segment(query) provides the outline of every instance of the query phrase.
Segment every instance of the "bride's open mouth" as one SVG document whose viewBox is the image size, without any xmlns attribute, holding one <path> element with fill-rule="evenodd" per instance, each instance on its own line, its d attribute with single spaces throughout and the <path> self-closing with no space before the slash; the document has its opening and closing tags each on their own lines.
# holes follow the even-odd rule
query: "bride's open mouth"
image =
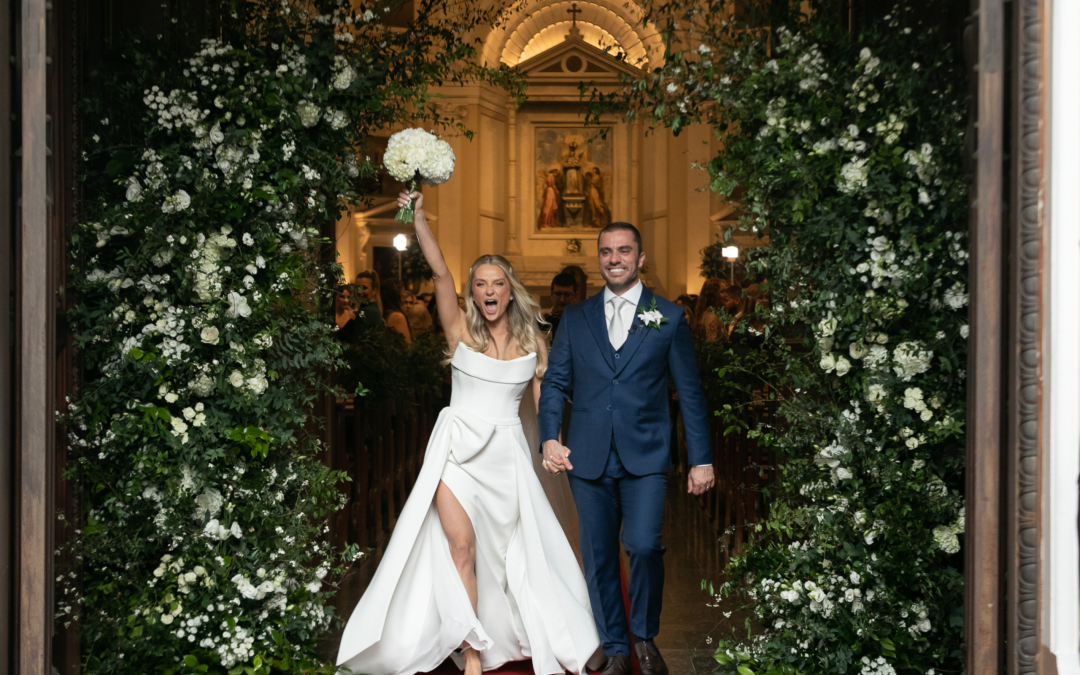
<svg viewBox="0 0 1080 675">
<path fill-rule="evenodd" d="M 497 300 L 493 299 L 489 299 L 482 302 L 482 307 L 484 314 L 490 316 L 494 316 L 497 312 L 499 304 Z"/>
</svg>

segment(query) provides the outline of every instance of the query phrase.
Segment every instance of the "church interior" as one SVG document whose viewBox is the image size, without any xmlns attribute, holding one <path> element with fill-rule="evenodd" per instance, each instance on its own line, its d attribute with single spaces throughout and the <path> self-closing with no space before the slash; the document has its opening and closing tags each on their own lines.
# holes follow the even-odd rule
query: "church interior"
<svg viewBox="0 0 1080 675">
<path fill-rule="evenodd" d="M 586 297 L 603 286 L 595 265 L 597 231 L 612 221 L 629 221 L 640 228 L 647 257 L 643 280 L 655 292 L 670 299 L 699 291 L 704 280 L 699 271 L 701 251 L 737 223 L 737 207 L 709 191 L 706 163 L 716 154 L 718 140 L 706 124 L 690 126 L 677 135 L 639 120 L 630 122 L 614 116 L 586 126 L 581 85 L 610 92 L 620 85 L 620 76 L 638 77 L 658 63 L 664 48 L 658 35 L 643 27 L 638 7 L 615 0 L 532 0 L 514 5 L 501 24 L 482 36 L 481 61 L 518 67 L 527 80 L 526 100 L 520 105 L 503 91 L 485 84 L 439 89 L 437 111 L 473 132 L 471 140 L 450 126 L 438 132 L 451 144 L 457 159 L 452 180 L 435 188 L 423 188 L 428 219 L 460 288 L 472 262 L 482 254 L 495 253 L 507 257 L 524 283 L 546 308 L 551 279 L 568 266 L 579 266 L 588 276 Z M 392 242 L 399 234 L 411 235 L 409 225 L 394 221 L 396 194 L 404 187 L 383 175 L 367 208 L 346 214 L 336 225 L 337 248 L 346 281 L 369 268 L 384 277 L 397 275 L 399 261 Z M 739 248 L 757 244 L 755 237 L 734 235 Z M 379 164 L 379 142 L 379 137 L 372 142 L 372 160 Z"/>
</svg>

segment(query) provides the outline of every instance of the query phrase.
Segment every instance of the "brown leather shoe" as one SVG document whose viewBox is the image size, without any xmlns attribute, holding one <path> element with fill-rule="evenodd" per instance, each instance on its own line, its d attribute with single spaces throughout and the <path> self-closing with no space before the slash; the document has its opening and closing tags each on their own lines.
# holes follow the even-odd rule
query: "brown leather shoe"
<svg viewBox="0 0 1080 675">
<path fill-rule="evenodd" d="M 631 675 L 632 669 L 631 660 L 629 655 L 622 654 L 618 654 L 608 658 L 600 675 Z"/>
<path fill-rule="evenodd" d="M 640 665 L 642 675 L 668 675 L 668 669 L 656 646 L 652 640 L 642 640 L 635 645 L 635 649 Z"/>
</svg>

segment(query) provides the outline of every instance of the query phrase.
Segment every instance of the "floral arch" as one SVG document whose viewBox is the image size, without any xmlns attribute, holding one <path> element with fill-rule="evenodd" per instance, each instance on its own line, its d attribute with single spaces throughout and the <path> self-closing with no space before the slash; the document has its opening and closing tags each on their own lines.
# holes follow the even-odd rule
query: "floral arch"
<svg viewBox="0 0 1080 675">
<path fill-rule="evenodd" d="M 561 42 L 571 26 L 570 11 L 576 3 L 580 11 L 576 20 L 582 39 L 595 47 L 613 54 L 625 54 L 629 63 L 648 69 L 659 66 L 662 62 L 663 48 L 661 37 L 652 27 L 642 28 L 642 15 L 635 5 L 603 0 L 596 2 L 574 3 L 568 0 L 529 0 L 516 6 L 504 19 L 503 23 L 490 33 L 484 43 L 482 61 L 492 65 L 500 63 L 515 66 Z"/>
</svg>

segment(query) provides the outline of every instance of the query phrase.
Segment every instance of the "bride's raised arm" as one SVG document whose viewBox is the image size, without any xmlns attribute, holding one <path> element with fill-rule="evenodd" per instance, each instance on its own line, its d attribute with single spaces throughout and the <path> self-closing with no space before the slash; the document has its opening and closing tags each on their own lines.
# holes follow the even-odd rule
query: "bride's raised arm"
<svg viewBox="0 0 1080 675">
<path fill-rule="evenodd" d="M 398 199 L 399 207 L 405 206 L 411 198 L 415 200 L 414 207 L 415 214 L 414 225 L 418 243 L 425 258 L 432 271 L 439 319 L 449 345 L 453 351 L 465 335 L 465 316 L 458 304 L 457 292 L 452 275 L 446 263 L 440 247 L 429 229 L 423 208 L 424 195 L 419 192 L 408 193 L 402 192 Z"/>
</svg>

